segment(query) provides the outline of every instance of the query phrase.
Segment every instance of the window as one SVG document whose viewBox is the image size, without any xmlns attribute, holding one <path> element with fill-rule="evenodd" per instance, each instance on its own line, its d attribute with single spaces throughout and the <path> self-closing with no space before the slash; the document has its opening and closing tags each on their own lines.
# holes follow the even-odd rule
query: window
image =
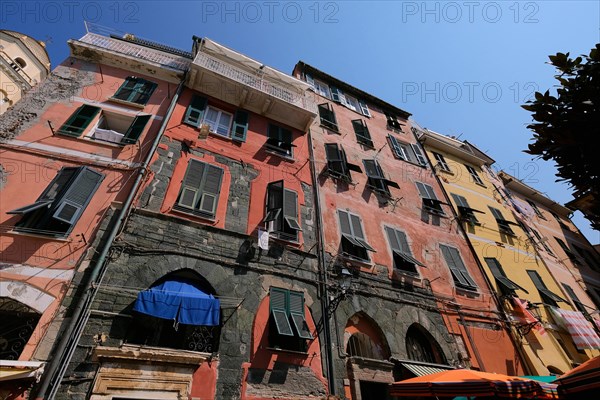
<svg viewBox="0 0 600 400">
<path fill-rule="evenodd" d="M 27 65 L 27 64 L 23 58 L 17 57 L 15 60 L 16 64 L 22 69 L 26 67 Z"/>
<path fill-rule="evenodd" d="M 386 226 L 385 229 L 389 244 L 393 254 L 394 267 L 398 270 L 412 274 L 418 274 L 416 267 L 417 266 L 425 267 L 426 266 L 413 257 L 405 233 L 399 230 Z"/>
<path fill-rule="evenodd" d="M 354 111 L 362 114 L 370 118 L 370 112 L 366 103 L 351 96 L 344 93 L 339 89 L 330 85 L 331 98 L 332 100 L 341 104 Z"/>
<path fill-rule="evenodd" d="M 112 98 L 136 104 L 144 105 L 148 102 L 157 85 L 154 83 L 141 78 L 133 77 L 128 77 Z"/>
<path fill-rule="evenodd" d="M 401 132 L 401 125 L 396 116 L 390 113 L 387 112 L 383 113 L 385 114 L 387 121 L 387 128 L 399 133 Z"/>
<path fill-rule="evenodd" d="M 416 144 L 410 144 L 403 142 L 399 140 L 394 136 L 388 134 L 388 138 L 390 145 L 391 150 L 394 156 L 399 159 L 424 166 L 426 164 L 426 160 L 424 155 L 419 145 L 415 143 Z"/>
<path fill-rule="evenodd" d="M 555 218 L 562 228 L 564 228 L 568 230 L 570 230 L 568 226 L 558 214 L 552 211 L 551 212 L 551 213 L 553 216 Z"/>
<path fill-rule="evenodd" d="M 449 166 L 446 162 L 444 156 L 436 152 L 432 152 L 432 153 L 434 157 L 437 162 L 436 166 L 439 166 L 440 169 L 447 172 L 451 172 L 451 170 Z"/>
<path fill-rule="evenodd" d="M 469 205 L 466 198 L 462 196 L 457 194 L 451 193 L 452 198 L 453 198 L 458 209 L 459 214 L 459 218 L 464 222 L 466 222 L 471 225 L 481 225 L 476 217 L 474 213 L 482 213 L 484 212 L 471 208 Z"/>
<path fill-rule="evenodd" d="M 103 179 L 104 175 L 87 167 L 63 167 L 41 195 L 34 203 L 8 212 L 8 214 L 21 215 L 22 219 L 15 225 L 15 230 L 21 232 L 29 232 L 58 237 L 64 237 L 73 229 Z"/>
<path fill-rule="evenodd" d="M 219 167 L 195 160 L 191 159 L 188 164 L 178 197 L 174 209 L 207 218 L 213 218 L 216 213 L 223 174 L 223 169 Z"/>
<path fill-rule="evenodd" d="M 81 137 L 93 121 L 97 121 L 89 130 L 85 137 L 95 140 L 124 145 L 135 143 L 139 138 L 145 129 L 152 116 L 150 115 L 140 115 L 134 116 L 116 113 L 104 110 L 98 107 L 87 105 L 83 105 L 78 108 L 64 124 L 58 129 L 57 133 L 64 135 L 75 137 Z"/>
<path fill-rule="evenodd" d="M 549 290 L 547 288 L 545 284 L 540 276 L 537 271 L 533 270 L 528 270 L 526 271 L 537 289 L 540 295 L 543 302 L 549 305 L 553 306 L 557 306 L 558 302 L 567 302 L 560 297 Z"/>
<path fill-rule="evenodd" d="M 366 124 L 363 120 L 358 119 L 356 120 L 352 120 L 352 124 L 357 138 L 357 142 L 371 148 L 374 148 L 374 144 L 373 144 L 369 130 Z"/>
<path fill-rule="evenodd" d="M 284 240 L 298 242 L 298 233 L 301 229 L 298 220 L 298 197 L 296 192 L 290 189 L 284 188 L 284 180 L 269 183 L 267 190 L 266 206 L 265 217 L 262 222 L 264 223 L 271 236 Z"/>
<path fill-rule="evenodd" d="M 320 124 L 326 128 L 334 131 L 338 133 L 339 130 L 336 119 L 335 114 L 332 107 L 329 103 L 324 103 L 319 105 L 318 106 L 319 113 L 320 119 Z"/>
<path fill-rule="evenodd" d="M 186 110 L 183 121 L 186 124 L 198 128 L 203 124 L 208 125 L 211 132 L 218 134 L 225 137 L 229 137 L 233 140 L 241 142 L 245 142 L 249 123 L 249 115 L 247 111 L 241 109 L 237 110 L 233 118 L 231 114 L 208 105 L 208 99 L 194 94 Z M 233 126 L 231 126 L 233 120 Z"/>
<path fill-rule="evenodd" d="M 555 239 L 560 246 L 572 262 L 578 265 L 582 265 L 581 264 L 577 258 L 577 256 L 576 256 L 562 239 L 555 237 Z"/>
<path fill-rule="evenodd" d="M 342 253 L 346 256 L 363 261 L 369 261 L 368 251 L 376 252 L 365 240 L 360 217 L 358 215 L 342 210 L 338 210 L 339 221 L 342 239 L 341 242 Z"/>
<path fill-rule="evenodd" d="M 230 132 L 232 124 L 233 118 L 232 114 L 219 109 L 215 108 L 211 106 L 207 106 L 204 114 L 202 123 L 208 125 L 211 132 L 224 137 L 230 137 Z"/>
<path fill-rule="evenodd" d="M 529 228 L 529 229 L 533 234 L 536 238 L 538 242 L 538 244 L 542 245 L 546 252 L 554 256 L 554 254 L 546 243 L 548 239 L 546 238 L 542 238 L 540 234 L 535 230 L 533 228 Z"/>
<path fill-rule="evenodd" d="M 482 186 L 485 186 L 482 180 L 479 176 L 477 171 L 472 167 L 468 165 L 465 165 L 465 166 L 471 177 L 474 183 L 478 184 Z"/>
<path fill-rule="evenodd" d="M 367 185 L 371 190 L 384 196 L 390 198 L 392 197 L 390 192 L 389 187 L 400 188 L 398 184 L 386 178 L 377 160 L 364 160 L 363 161 L 368 179 Z"/>
<path fill-rule="evenodd" d="M 376 343 L 371 337 L 364 333 L 360 332 L 356 332 L 349 337 L 345 352 L 352 357 L 359 357 L 380 360 L 386 360 L 382 354 L 381 346 Z"/>
<path fill-rule="evenodd" d="M 502 293 L 507 296 L 515 296 L 515 290 L 519 289 L 527 293 L 529 292 L 511 280 L 507 278 L 507 277 L 499 261 L 495 258 L 488 258 L 484 258 L 484 259 L 491 272 L 500 288 Z"/>
<path fill-rule="evenodd" d="M 531 206 L 537 216 L 542 219 L 546 220 L 546 219 L 541 211 L 536 204 L 532 201 L 528 199 L 525 199 L 527 203 Z"/>
<path fill-rule="evenodd" d="M 456 248 L 440 244 L 440 248 L 443 256 L 451 272 L 455 284 L 460 287 L 471 290 L 475 290 L 477 286 L 469 274 L 460 256 L 459 252 Z"/>
<path fill-rule="evenodd" d="M 342 146 L 335 143 L 325 143 L 325 149 L 327 161 L 327 173 L 334 178 L 338 178 L 352 184 L 352 180 L 350 171 L 354 171 L 362 174 L 362 169 L 357 165 L 349 163 L 347 160 L 345 152 Z"/>
<path fill-rule="evenodd" d="M 497 222 L 499 228 L 499 232 L 510 236 L 516 236 L 514 232 L 509 225 L 517 225 L 516 223 L 506 220 L 503 216 L 500 210 L 490 206 L 488 206 L 493 215 Z"/>
<path fill-rule="evenodd" d="M 305 74 L 306 82 L 313 86 L 315 92 L 324 97 L 329 98 L 330 98 L 330 93 L 328 85 L 319 80 L 315 79 L 309 74 Z"/>
<path fill-rule="evenodd" d="M 275 287 L 270 287 L 269 299 L 270 311 L 269 334 L 269 345 L 274 348 L 304 352 L 308 349 L 306 340 L 312 340 L 313 336 L 309 329 L 305 318 L 304 297 L 303 293 Z"/>
<path fill-rule="evenodd" d="M 268 137 L 267 141 L 265 145 L 268 150 L 276 154 L 286 158 L 293 158 L 293 147 L 296 146 L 292 144 L 293 140 L 293 136 L 292 131 L 273 124 L 269 124 L 268 129 Z"/>
<path fill-rule="evenodd" d="M 438 200 L 433 189 L 430 185 L 419 182 L 415 182 L 418 190 L 419 194 L 423 201 L 423 208 L 428 212 L 441 215 L 445 215 L 445 214 L 441 206 L 442 202 Z"/>
<path fill-rule="evenodd" d="M 577 252 L 586 262 L 589 267 L 597 271 L 599 270 L 598 264 L 597 261 L 591 251 L 588 250 L 580 247 L 576 245 L 574 245 L 575 248 Z M 596 253 L 595 250 L 594 253 Z"/>
<path fill-rule="evenodd" d="M 588 314 L 586 307 L 579 299 L 577 295 L 575 293 L 572 287 L 565 283 L 562 283 L 563 286 L 565 290 L 571 299 L 573 304 L 577 310 L 584 314 Z"/>
</svg>

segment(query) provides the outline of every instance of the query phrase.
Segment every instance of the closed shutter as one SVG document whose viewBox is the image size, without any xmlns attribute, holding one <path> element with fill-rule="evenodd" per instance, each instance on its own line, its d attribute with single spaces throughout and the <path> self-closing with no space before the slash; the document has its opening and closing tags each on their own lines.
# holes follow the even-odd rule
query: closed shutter
<svg viewBox="0 0 600 400">
<path fill-rule="evenodd" d="M 187 169 L 186 174 L 183 181 L 178 203 L 180 205 L 189 208 L 195 208 L 200 198 L 200 190 L 206 164 L 195 160 L 190 160 Z"/>
<path fill-rule="evenodd" d="M 537 271 L 533 270 L 527 270 L 528 275 L 534 284 L 536 288 L 542 297 L 542 299 L 548 302 L 549 304 L 554 305 L 559 302 L 566 302 L 566 301 L 548 289 L 540 276 Z"/>
<path fill-rule="evenodd" d="M 200 127 L 203 119 L 204 113 L 206 109 L 208 101 L 205 97 L 194 95 L 191 101 L 186 110 L 183 122 L 189 125 L 196 127 Z"/>
<path fill-rule="evenodd" d="M 99 114 L 101 110 L 100 108 L 88 105 L 83 105 L 78 108 L 64 124 L 59 128 L 58 133 L 70 136 L 77 137 L 81 136 L 81 135 L 89 125 L 94 118 Z"/>
<path fill-rule="evenodd" d="M 122 140 L 122 143 L 129 144 L 135 143 L 138 139 L 146 126 L 151 117 L 150 115 L 143 115 L 139 116 L 136 116 L 132 124 L 131 124 Z"/>
<path fill-rule="evenodd" d="M 297 231 L 301 230 L 300 226 L 298 222 L 298 212 L 297 208 L 298 202 L 298 198 L 297 193 L 289 189 L 285 189 L 284 191 L 283 212 L 284 218 L 290 228 Z"/>
<path fill-rule="evenodd" d="M 472 288 L 476 288 L 476 285 L 468 273 L 461 259 L 457 249 L 444 245 L 440 245 L 441 250 L 443 255 L 456 283 L 465 287 Z"/>
<path fill-rule="evenodd" d="M 457 206 L 458 207 L 469 208 L 469 206 L 465 198 L 462 196 L 452 193 L 451 194 Z"/>
<path fill-rule="evenodd" d="M 330 171 L 340 175 L 346 175 L 344 164 L 344 160 L 342 158 L 342 154 L 337 144 L 333 143 L 326 143 L 325 146 L 325 150 L 327 161 L 327 166 Z"/>
<path fill-rule="evenodd" d="M 419 164 L 424 166 L 427 165 L 427 160 L 419 144 L 413 143 L 411 146 L 414 152 L 416 157 Z"/>
<path fill-rule="evenodd" d="M 361 113 L 366 116 L 369 117 L 371 117 L 371 115 L 368 107 L 366 103 L 362 100 L 358 100 L 360 107 Z"/>
<path fill-rule="evenodd" d="M 288 298 L 289 292 L 283 289 L 271 287 L 270 292 L 269 305 L 270 303 L 270 311 L 278 333 L 285 336 L 295 336 L 289 321 L 288 314 L 289 306 L 288 304 L 289 300 Z"/>
<path fill-rule="evenodd" d="M 60 200 L 53 215 L 54 218 L 72 225 L 74 225 L 83 212 L 100 183 L 103 179 L 104 175 L 86 167 L 83 167 Z"/>
<path fill-rule="evenodd" d="M 123 84 L 122 84 L 113 97 L 120 100 L 129 101 L 133 96 L 137 82 L 137 78 L 128 77 Z"/>
<path fill-rule="evenodd" d="M 529 292 L 508 278 L 505 273 L 501 265 L 498 260 L 494 258 L 489 257 L 484 258 L 487 265 L 495 279 L 499 284 L 511 293 L 515 290 L 519 289 L 527 293 Z"/>
<path fill-rule="evenodd" d="M 347 212 L 340 210 L 338 210 L 340 225 L 340 229 L 342 234 L 345 235 L 353 236 L 351 227 L 349 214 Z"/>
<path fill-rule="evenodd" d="M 198 211 L 213 215 L 216 213 L 223 174 L 223 169 L 212 165 L 207 165 L 204 174 L 204 183 L 202 189 L 202 195 Z"/>
<path fill-rule="evenodd" d="M 413 257 L 408 242 L 407 237 L 405 233 L 399 230 L 386 226 L 385 231 L 393 253 L 397 254 L 399 256 L 404 260 L 409 263 L 420 266 L 425 267 L 425 265 L 420 262 Z"/>
<path fill-rule="evenodd" d="M 576 309 L 581 312 L 587 315 L 587 311 L 585 305 L 580 301 L 578 297 L 575 293 L 572 287 L 565 283 L 562 283 L 563 286 L 568 295 L 571 299 Z"/>
<path fill-rule="evenodd" d="M 314 339 L 309 329 L 305 319 L 304 306 L 304 298 L 303 294 L 299 292 L 289 291 L 290 304 L 289 308 L 290 314 L 291 319 L 297 332 L 299 337 L 305 339 Z"/>
<path fill-rule="evenodd" d="M 490 206 L 488 206 L 488 207 L 492 213 L 495 219 L 498 220 L 504 221 L 504 218 L 500 210 Z"/>
<path fill-rule="evenodd" d="M 422 182 L 415 182 L 418 189 L 420 195 L 423 199 L 427 199 L 436 201 L 438 200 L 433 189 L 430 185 L 421 183 Z"/>
<path fill-rule="evenodd" d="M 241 110 L 237 110 L 234 117 L 234 121 L 232 133 L 232 139 L 239 142 L 245 142 L 246 140 L 249 121 L 249 115 L 247 111 Z"/>
</svg>

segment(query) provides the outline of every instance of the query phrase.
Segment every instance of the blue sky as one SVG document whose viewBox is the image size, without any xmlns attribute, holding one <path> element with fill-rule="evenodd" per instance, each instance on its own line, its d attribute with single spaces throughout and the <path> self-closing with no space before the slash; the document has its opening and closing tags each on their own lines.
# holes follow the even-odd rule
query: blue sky
<svg viewBox="0 0 600 400">
<path fill-rule="evenodd" d="M 600 39 L 600 7 L 598 1 L 300 1 L 247 1 L 243 2 L 197 1 L 19 1 L 1 0 L 0 5 L 0 27 L 16 30 L 45 41 L 54 66 L 68 56 L 67 39 L 80 37 L 85 33 L 84 20 L 131 33 L 162 43 L 189 50 L 192 36 L 208 37 L 289 74 L 297 61 L 301 60 L 412 113 L 419 125 L 444 134 L 459 136 L 475 144 L 496 160 L 496 165 L 559 202 L 571 201 L 571 189 L 565 184 L 557 183 L 553 163 L 534 159 L 523 152 L 533 135 L 525 127 L 530 121 L 530 115 L 519 107 L 537 90 L 544 91 L 555 86 L 554 69 L 547 64 L 547 56 L 560 51 L 577 55 L 588 52 Z M 600 242 L 600 232 L 592 230 L 586 220 L 576 213 L 574 221 L 593 244 Z"/>
</svg>

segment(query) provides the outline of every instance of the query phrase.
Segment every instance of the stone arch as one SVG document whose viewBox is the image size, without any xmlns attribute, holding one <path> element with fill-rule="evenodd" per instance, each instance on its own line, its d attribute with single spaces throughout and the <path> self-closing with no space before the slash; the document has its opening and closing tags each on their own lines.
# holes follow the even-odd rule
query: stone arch
<svg viewBox="0 0 600 400">
<path fill-rule="evenodd" d="M 440 345 L 428 331 L 424 327 L 417 323 L 413 323 L 407 330 L 405 340 L 406 351 L 409 359 L 417 361 L 440 364 L 447 364 L 447 360 Z"/>
<path fill-rule="evenodd" d="M 11 297 L 2 296 L 0 299 L 0 321 L 3 321 L 0 325 L 0 359 L 5 360 L 18 360 L 22 352 L 32 335 L 38 323 L 41 316 L 41 312 Z M 0 294 L 5 292 L 0 289 Z"/>
<path fill-rule="evenodd" d="M 383 360 L 389 360 L 391 353 L 386 337 L 376 321 L 363 311 L 359 311 L 353 315 L 348 320 L 344 332 L 345 332 L 344 339 L 346 354 L 359 357 Z"/>
<path fill-rule="evenodd" d="M 162 276 L 149 286 L 149 288 L 156 286 L 168 280 L 175 278 L 181 278 L 189 281 L 194 283 L 200 289 L 204 292 L 216 296 L 217 292 L 208 280 L 204 276 L 190 268 L 183 268 L 176 270 L 172 271 Z"/>
<path fill-rule="evenodd" d="M 22 58 L 20 57 L 16 57 L 14 61 L 21 69 L 23 69 L 27 66 L 27 62 Z"/>
<path fill-rule="evenodd" d="M 9 280 L 7 281 L 0 281 L 0 292 L 4 298 L 10 298 L 32 309 L 41 314 L 48 308 L 55 299 L 55 297 L 27 283 L 23 282 Z"/>
</svg>

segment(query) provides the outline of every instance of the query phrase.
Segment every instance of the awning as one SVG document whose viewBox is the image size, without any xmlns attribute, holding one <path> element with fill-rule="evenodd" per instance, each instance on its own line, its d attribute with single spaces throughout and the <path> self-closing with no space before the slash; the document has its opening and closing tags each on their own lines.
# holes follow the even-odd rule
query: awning
<svg viewBox="0 0 600 400">
<path fill-rule="evenodd" d="M 440 372 L 447 371 L 450 367 L 446 368 L 442 368 L 422 365 L 406 362 L 399 363 L 406 368 L 411 372 L 417 376 L 423 376 Z"/>
<path fill-rule="evenodd" d="M 5 381 L 21 379 L 29 379 L 33 378 L 37 381 L 43 372 L 45 363 L 43 362 L 18 361 L 6 360 L 0 360 L 0 382 Z"/>
<path fill-rule="evenodd" d="M 140 292 L 132 310 L 145 314 L 164 319 L 173 320 L 179 323 L 191 325 L 208 326 L 218 326 L 220 317 L 220 302 L 211 295 L 205 293 L 193 283 L 183 279 L 174 278 L 166 281 L 156 286 L 144 291 Z"/>
</svg>

